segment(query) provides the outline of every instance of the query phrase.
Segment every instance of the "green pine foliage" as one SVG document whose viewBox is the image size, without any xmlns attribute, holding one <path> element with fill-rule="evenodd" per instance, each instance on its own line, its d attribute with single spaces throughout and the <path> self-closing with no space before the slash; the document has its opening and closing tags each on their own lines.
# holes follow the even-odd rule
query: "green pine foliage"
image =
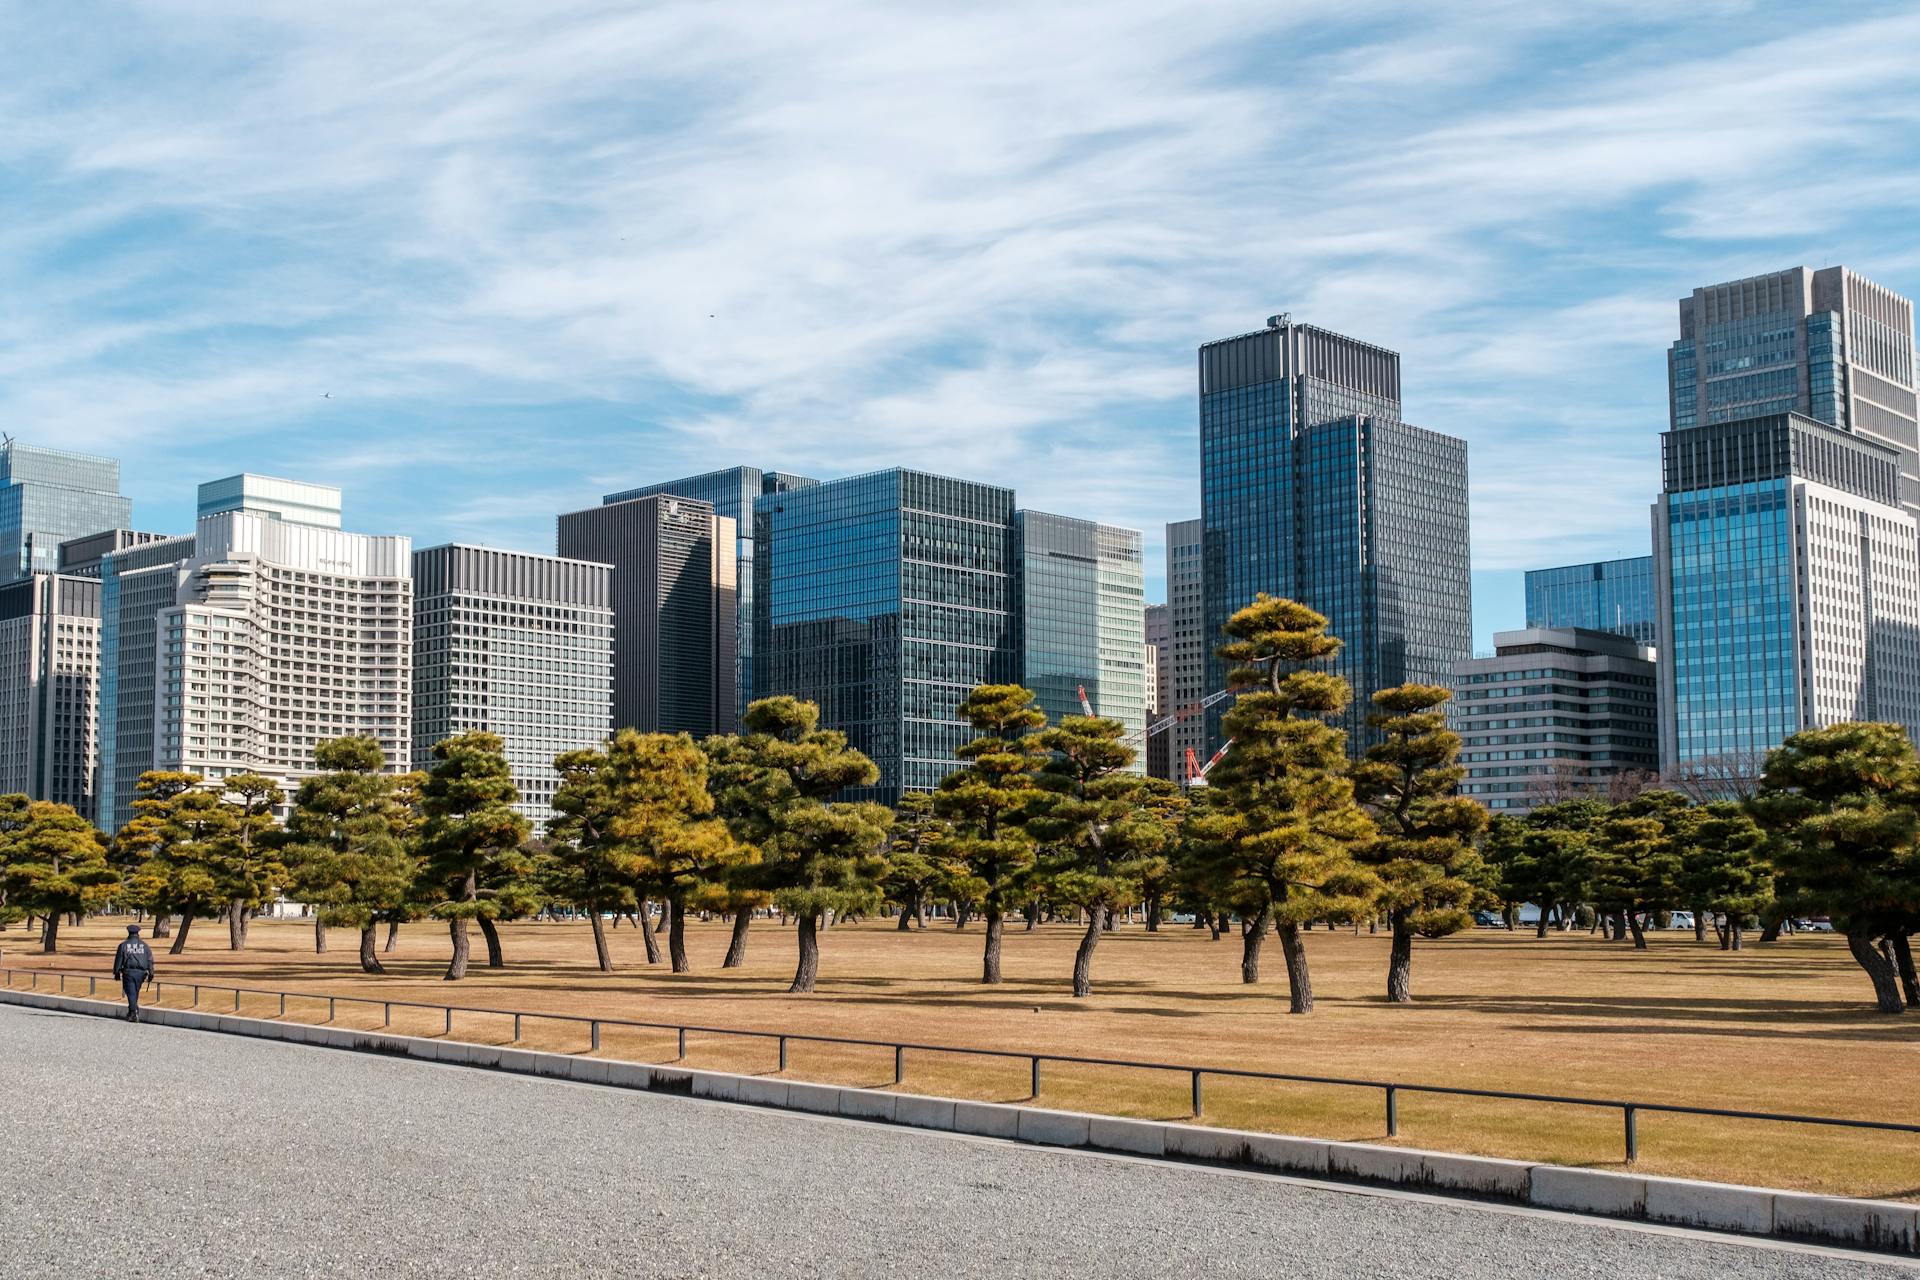
<svg viewBox="0 0 1920 1280">
<path fill-rule="evenodd" d="M 413 837 L 419 820 L 405 788 L 410 777 L 385 774 L 385 758 L 377 739 L 350 735 L 316 744 L 315 763 L 321 772 L 301 782 L 287 823 L 284 849 L 290 890 L 315 908 L 321 925 L 354 928 L 360 933 L 359 962 L 363 971 L 376 975 L 385 971 L 374 946 L 375 929 L 382 920 L 394 925 L 413 915 L 420 864 Z"/>
<path fill-rule="evenodd" d="M 469 922 L 477 922 L 487 942 L 489 968 L 504 964 L 495 922 L 530 915 L 540 904 L 533 857 L 523 848 L 531 824 L 511 807 L 519 799 L 499 735 L 475 730 L 442 740 L 433 747 L 434 763 L 421 789 L 423 876 L 435 917 L 448 920 L 453 952 L 445 978 L 454 981 L 466 976 L 470 954 Z"/>
<path fill-rule="evenodd" d="M 42 918 L 41 950 L 47 954 L 57 953 L 59 928 L 63 915 L 81 913 L 105 902 L 120 885 L 120 875 L 108 861 L 106 840 L 94 827 L 68 806 L 11 795 L 0 798 L 0 809 L 7 813 L 4 834 L 0 836 L 0 890 L 11 907 Z"/>
<path fill-rule="evenodd" d="M 137 780 L 133 816 L 115 839 L 117 857 L 128 867 L 128 893 L 135 904 L 151 911 L 159 922 L 177 914 L 180 921 L 169 953 L 182 954 L 195 919 L 217 917 L 230 911 L 230 887 L 216 876 L 217 850 L 234 837 L 235 812 L 207 787 L 200 775 L 174 771 L 148 771 Z"/>
</svg>

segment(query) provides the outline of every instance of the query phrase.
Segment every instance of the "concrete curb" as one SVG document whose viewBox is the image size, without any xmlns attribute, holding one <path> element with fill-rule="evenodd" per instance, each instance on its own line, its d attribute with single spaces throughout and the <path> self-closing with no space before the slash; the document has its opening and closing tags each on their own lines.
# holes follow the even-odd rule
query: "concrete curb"
<svg viewBox="0 0 1920 1280">
<path fill-rule="evenodd" d="M 1305 1138 L 784 1080 L 777 1078 L 653 1065 L 232 1015 L 157 1008 L 143 1012 L 144 1020 L 168 1026 L 396 1056 L 630 1089 L 645 1090 L 1047 1145 L 1178 1159 L 1379 1185 L 1447 1192 L 1543 1208 L 1906 1254 L 1920 1252 L 1920 1206 L 1366 1144 Z M 0 1003 L 99 1017 L 119 1016 L 118 1002 L 0 988 Z"/>
</svg>

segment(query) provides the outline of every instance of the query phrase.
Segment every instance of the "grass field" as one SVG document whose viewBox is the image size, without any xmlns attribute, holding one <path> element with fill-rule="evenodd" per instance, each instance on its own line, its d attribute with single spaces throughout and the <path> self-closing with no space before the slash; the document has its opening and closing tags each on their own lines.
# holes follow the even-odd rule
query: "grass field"
<svg viewBox="0 0 1920 1280">
<path fill-rule="evenodd" d="M 776 922 L 755 921 L 747 968 L 721 971 L 726 925 L 690 925 L 691 974 L 646 967 L 640 937 L 626 927 L 611 934 L 619 972 L 598 973 L 585 924 L 520 923 L 504 928 L 507 968 L 487 971 L 477 935 L 473 976 L 457 985 L 440 981 L 449 945 L 441 924 L 408 925 L 382 979 L 358 972 L 353 934 L 335 931 L 327 955 L 314 955 L 310 923 L 258 921 L 246 952 L 227 952 L 225 929 L 202 921 L 183 957 L 160 954 L 161 977 L 309 992 L 771 1030 L 1899 1121 L 1920 1122 L 1920 1021 L 1873 1013 L 1865 980 L 1836 938 L 1802 936 L 1728 955 L 1681 932 L 1655 934 L 1644 954 L 1582 934 L 1543 940 L 1486 930 L 1416 946 L 1414 1005 L 1393 1007 L 1383 1000 L 1386 936 L 1310 933 L 1318 1012 L 1289 1017 L 1277 940 L 1267 945 L 1268 980 L 1251 988 L 1238 982 L 1239 940 L 1178 926 L 1153 935 L 1133 926 L 1105 938 L 1095 964 L 1096 995 L 1078 1002 L 1066 994 L 1077 928 L 1009 929 L 1002 986 L 979 985 L 980 926 L 899 934 L 885 921 L 828 930 L 818 993 L 786 996 L 795 943 Z M 1867 1196 L 1920 1199 L 1920 1143 L 1912 1136 L 1649 1114 L 1639 1119 L 1643 1170 Z M 1608 1167 L 1621 1162 L 1620 1113 L 1547 1105 L 1402 1095 L 1399 1142 L 1414 1146 Z M 1357 1140 L 1385 1140 L 1379 1091 L 1209 1079 L 1206 1123 Z M 1187 1117 L 1186 1077 L 1047 1064 L 1042 1104 L 1161 1118 Z M 906 1090 L 1010 1101 L 1028 1096 L 1026 1063 L 908 1054 Z M 123 926 L 100 920 L 62 933 L 62 955 L 42 958 L 21 929 L 0 932 L 5 965 L 104 972 Z M 788 1075 L 837 1083 L 889 1087 L 894 1064 L 888 1050 L 793 1044 Z M 690 1065 L 770 1073 L 777 1065 L 773 1043 L 693 1034 Z M 661 1062 L 677 1055 L 673 1034 L 607 1029 L 603 1055 Z M 536 1048 L 583 1051 L 584 1028 L 527 1019 L 522 1042 Z M 453 1024 L 457 1039 L 509 1041 L 510 1020 L 463 1013 Z M 442 1015 L 396 1010 L 395 1030 L 440 1035 Z M 340 1024 L 378 1026 L 380 1008 L 341 1005 Z M 324 1005 L 293 1001 L 287 1016 L 324 1019 Z M 243 1011 L 272 1017 L 278 1003 L 250 996 Z M 164 1003 L 187 1003 L 189 992 L 169 986 Z"/>
</svg>

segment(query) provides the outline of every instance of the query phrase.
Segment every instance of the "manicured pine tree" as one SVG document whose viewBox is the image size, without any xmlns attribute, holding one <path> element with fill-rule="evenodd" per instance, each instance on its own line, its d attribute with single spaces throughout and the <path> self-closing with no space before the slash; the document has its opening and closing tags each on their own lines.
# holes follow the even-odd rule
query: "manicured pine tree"
<svg viewBox="0 0 1920 1280">
<path fill-rule="evenodd" d="M 913 926 L 924 928 L 927 900 L 949 883 L 955 874 L 955 865 L 944 844 L 951 833 L 951 824 L 934 812 L 931 792 L 917 791 L 903 794 L 895 808 L 890 855 L 884 888 L 887 899 L 900 906 L 897 930 L 906 931 Z"/>
<path fill-rule="evenodd" d="M 120 874 L 108 863 L 106 841 L 94 826 L 68 806 L 41 801 L 31 801 L 16 828 L 7 832 L 0 850 L 0 887 L 9 902 L 42 918 L 41 952 L 57 954 L 58 932 L 63 914 L 84 912 L 120 884 Z"/>
<path fill-rule="evenodd" d="M 1387 991 L 1389 1002 L 1410 1003 L 1413 939 L 1443 937 L 1471 927 L 1470 908 L 1482 873 L 1474 842 L 1488 822 L 1484 807 L 1455 793 L 1466 771 L 1456 764 L 1461 739 L 1447 727 L 1444 707 L 1452 693 L 1443 687 L 1410 683 L 1375 693 L 1367 722 L 1383 736 L 1351 771 L 1356 796 L 1367 806 L 1380 833 L 1377 839 L 1357 847 L 1356 854 L 1382 881 L 1376 907 L 1385 912 L 1391 933 Z"/>
<path fill-rule="evenodd" d="M 1076 998 L 1091 995 L 1091 962 L 1111 912 L 1137 903 L 1143 895 L 1142 877 L 1149 860 L 1160 855 L 1169 844 L 1178 821 L 1174 808 L 1146 776 L 1126 772 L 1136 755 L 1123 741 L 1124 727 L 1114 719 L 1070 716 L 1038 735 L 1039 744 L 1051 754 L 1039 777 L 1040 793 L 1030 807 L 1027 828 L 1042 844 L 1039 873 L 1052 902 L 1082 908 L 1087 923 L 1075 955 L 1071 988 Z"/>
<path fill-rule="evenodd" d="M 1768 756 L 1760 790 L 1753 803 L 1757 819 L 1773 836 L 1772 853 L 1781 878 L 1781 904 L 1787 911 L 1828 914 L 1874 988 L 1877 1007 L 1885 1013 L 1901 1013 L 1914 982 L 1909 936 L 1920 928 L 1920 761 L 1903 727 L 1895 724 L 1856 722 L 1793 734 Z"/>
<path fill-rule="evenodd" d="M 564 752 L 553 761 L 561 780 L 552 802 L 556 815 L 547 828 L 549 847 L 545 864 L 548 894 L 553 900 L 568 903 L 587 913 L 590 922 L 598 967 L 603 973 L 614 970 L 603 913 L 636 912 L 639 908 L 640 857 L 612 831 L 620 807 L 605 747 Z"/>
<path fill-rule="evenodd" d="M 1691 811 L 1682 840 L 1681 894 L 1702 916 L 1711 914 L 1721 950 L 1742 950 L 1744 919 L 1764 912 L 1772 901 L 1774 872 L 1767 859 L 1766 836 L 1742 806 L 1731 802 L 1714 802 Z"/>
<path fill-rule="evenodd" d="M 432 914 L 448 921 L 453 953 L 444 978 L 457 981 L 467 975 L 470 947 L 468 921 L 477 922 L 487 943 L 489 968 L 504 964 L 495 921 L 523 916 L 536 908 L 538 897 L 531 858 L 522 847 L 531 825 L 511 807 L 518 798 L 500 736 L 484 731 L 471 731 L 436 743 L 431 752 L 435 761 L 422 788 L 424 877 L 436 899 Z"/>
<path fill-rule="evenodd" d="M 175 955 L 183 953 L 195 918 L 221 916 L 230 910 L 231 897 L 213 873 L 214 851 L 233 835 L 234 811 L 204 785 L 200 775 L 173 771 L 148 771 L 137 780 L 134 816 L 115 839 L 119 859 L 130 868 L 126 880 L 133 901 L 153 912 L 157 921 L 176 914 L 180 922 L 169 951 Z"/>
<path fill-rule="evenodd" d="M 1217 878 L 1243 912 L 1251 909 L 1242 977 L 1257 973 L 1258 939 L 1276 923 L 1288 971 L 1291 1013 L 1305 1014 L 1313 1009 L 1311 978 L 1301 925 L 1317 920 L 1349 920 L 1369 911 L 1380 881 L 1353 856 L 1376 835 L 1372 821 L 1354 798 L 1345 751 L 1345 734 L 1327 722 L 1348 704 L 1351 690 L 1343 678 L 1309 667 L 1336 654 L 1341 642 L 1326 634 L 1327 619 L 1302 604 L 1261 594 L 1227 621 L 1220 656 L 1235 664 L 1229 682 L 1245 689 L 1222 722 L 1234 745 L 1209 776 L 1220 806 L 1202 830 L 1218 862 Z"/>
<path fill-rule="evenodd" d="M 1584 862 L 1585 891 L 1598 911 L 1612 913 L 1623 921 L 1636 949 L 1646 950 L 1645 921 L 1680 901 L 1682 862 L 1679 839 L 1688 819 L 1689 802 L 1676 792 L 1652 790 L 1613 810 L 1613 815 L 1602 824 L 1597 838 L 1588 842 Z"/>
<path fill-rule="evenodd" d="M 957 712 L 980 734 L 957 752 L 965 767 L 944 777 L 934 795 L 934 811 L 953 825 L 946 847 L 964 871 L 952 884 L 956 895 L 978 904 L 986 926 L 982 973 L 983 984 L 1000 983 L 1005 912 L 1025 897 L 1024 881 L 1035 859 L 1035 839 L 1023 826 L 1023 818 L 1037 794 L 1036 778 L 1046 759 L 1037 735 L 1046 725 L 1045 713 L 1033 705 L 1036 695 L 1018 685 L 984 685 L 974 688 Z"/>
<path fill-rule="evenodd" d="M 366 974 L 385 973 L 375 947 L 376 926 L 383 918 L 393 923 L 410 909 L 420 868 L 409 834 L 415 820 L 399 791 L 401 779 L 384 772 L 385 756 L 378 740 L 364 736 L 349 736 L 319 742 L 314 761 L 322 771 L 301 783 L 286 825 L 284 855 L 289 865 L 290 888 L 316 909 L 317 928 L 350 927 L 359 931 L 358 963 Z"/>
<path fill-rule="evenodd" d="M 265 904 L 286 881 L 287 869 L 277 854 L 272 809 L 284 799 L 279 783 L 273 778 L 251 772 L 230 776 L 221 783 L 217 793 L 232 816 L 232 825 L 219 839 L 204 845 L 209 872 L 225 897 L 230 949 L 236 951 L 245 949 L 251 912 Z"/>
</svg>

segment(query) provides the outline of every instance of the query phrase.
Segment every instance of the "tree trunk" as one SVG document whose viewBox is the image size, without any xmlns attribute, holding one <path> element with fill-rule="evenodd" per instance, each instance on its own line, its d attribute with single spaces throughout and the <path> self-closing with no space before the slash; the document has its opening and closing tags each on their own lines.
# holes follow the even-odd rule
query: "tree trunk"
<svg viewBox="0 0 1920 1280">
<path fill-rule="evenodd" d="M 1648 949 L 1643 925 L 1637 913 L 1629 911 L 1623 913 L 1632 935 L 1634 948 L 1641 950 Z"/>
<path fill-rule="evenodd" d="M 326 928 L 320 917 L 316 911 L 314 918 L 315 954 L 324 954 L 327 950 L 327 943 Z"/>
<path fill-rule="evenodd" d="M 1087 928 L 1076 950 L 1073 972 L 1073 994 L 1076 998 L 1089 996 L 1091 992 L 1091 965 L 1102 929 L 1102 912 L 1096 909 L 1090 913 Z"/>
<path fill-rule="evenodd" d="M 685 942 L 685 900 L 677 893 L 667 898 L 669 922 L 669 950 L 671 973 L 685 973 L 690 971 Z"/>
<path fill-rule="evenodd" d="M 1731 949 L 1731 928 L 1733 921 L 1731 914 L 1723 915 L 1716 913 L 1713 924 L 1720 949 L 1724 951 Z"/>
<path fill-rule="evenodd" d="M 171 936 L 170 916 L 163 913 L 156 913 L 152 930 L 152 936 L 156 939 Z"/>
<path fill-rule="evenodd" d="M 384 953 L 392 954 L 397 948 L 397 941 L 400 922 L 396 919 L 388 921 L 387 933 L 383 948 Z"/>
<path fill-rule="evenodd" d="M 986 924 L 986 936 L 983 960 L 983 973 L 982 982 L 986 984 L 999 984 L 1001 980 L 1001 948 L 1004 920 L 1000 908 L 996 905 L 989 905 L 984 912 Z"/>
<path fill-rule="evenodd" d="M 504 964 L 503 954 L 496 922 L 482 915 L 477 921 L 486 943 L 489 968 L 502 968 Z"/>
<path fill-rule="evenodd" d="M 656 933 L 653 927 L 648 900 L 641 899 L 633 921 L 641 933 L 644 941 L 648 965 L 658 964 L 661 959 L 661 951 Z"/>
<path fill-rule="evenodd" d="M 449 966 L 444 976 L 444 980 L 462 980 L 467 974 L 470 951 L 470 943 L 466 918 L 457 916 L 449 921 L 452 955 Z"/>
<path fill-rule="evenodd" d="M 1743 927 L 1740 917 L 1736 915 L 1730 915 L 1728 922 L 1728 929 L 1731 939 L 1731 949 L 1735 951 L 1742 950 Z"/>
<path fill-rule="evenodd" d="M 1306 950 L 1298 925 L 1291 923 L 1282 923 L 1278 930 L 1286 963 L 1290 992 L 1290 1014 L 1307 1014 L 1312 1012 L 1314 1003 Z"/>
<path fill-rule="evenodd" d="M 1413 936 L 1400 912 L 1395 913 L 1391 921 L 1390 955 L 1387 988 L 1387 998 L 1394 1003 L 1411 1003 L 1411 967 Z"/>
<path fill-rule="evenodd" d="M 1542 902 L 1538 909 L 1538 918 L 1536 924 L 1536 939 L 1545 939 L 1548 935 L 1548 922 L 1552 904 L 1548 902 Z"/>
<path fill-rule="evenodd" d="M 598 968 L 603 974 L 614 971 L 604 922 L 601 912 L 596 908 L 589 911 Z"/>
<path fill-rule="evenodd" d="M 1847 933 L 1849 948 L 1856 961 L 1867 974 L 1872 982 L 1879 1012 L 1896 1014 L 1903 1011 L 1904 1003 L 1895 966 L 1865 934 Z"/>
<path fill-rule="evenodd" d="M 1260 963 L 1264 941 L 1271 925 L 1272 913 L 1270 905 L 1264 904 L 1253 918 L 1243 920 L 1243 954 L 1241 967 L 1243 984 L 1257 984 L 1260 977 Z"/>
<path fill-rule="evenodd" d="M 903 904 L 896 927 L 897 932 L 906 932 L 910 930 L 911 926 L 912 912 Z"/>
<path fill-rule="evenodd" d="M 1773 942 L 1778 939 L 1785 919 L 1784 911 L 1774 910 L 1761 918 L 1762 928 L 1759 941 L 1765 943 Z"/>
<path fill-rule="evenodd" d="M 46 954 L 56 954 L 57 946 L 60 913 L 56 911 L 47 912 L 41 940 L 41 953 Z"/>
<path fill-rule="evenodd" d="M 233 951 L 243 950 L 245 946 L 245 907 L 244 900 L 236 898 L 229 901 L 225 914 L 229 932 L 229 949 Z"/>
<path fill-rule="evenodd" d="M 815 989 L 819 965 L 819 949 L 817 933 L 818 914 L 810 912 L 797 915 L 798 962 L 794 978 L 788 993 L 812 993 Z"/>
<path fill-rule="evenodd" d="M 1210 941 L 1217 941 L 1222 934 L 1226 913 L 1222 911 L 1217 912 L 1209 911 L 1205 913 L 1206 926 L 1210 931 Z"/>
<path fill-rule="evenodd" d="M 370 923 L 362 927 L 360 932 L 359 963 L 364 973 L 377 975 L 385 973 L 385 969 L 379 960 L 376 951 L 376 926 Z"/>
<path fill-rule="evenodd" d="M 728 949 L 722 963 L 722 969 L 743 967 L 747 952 L 747 944 L 752 914 L 752 908 L 743 907 L 735 912 Z"/>
<path fill-rule="evenodd" d="M 169 950 L 169 954 L 178 955 L 184 951 L 193 917 L 191 914 L 183 912 L 180 917 L 180 925 L 175 936 L 174 941 Z"/>
<path fill-rule="evenodd" d="M 1161 921 L 1162 911 L 1161 900 L 1157 897 L 1149 899 L 1145 909 L 1145 931 L 1150 932 L 1158 932 Z"/>
<path fill-rule="evenodd" d="M 1899 974 L 1906 1003 L 1911 1007 L 1920 1008 L 1920 975 L 1917 975 L 1908 936 L 1896 933 L 1890 940 L 1896 967 Z"/>
<path fill-rule="evenodd" d="M 1693 914 L 1695 938 L 1696 942 L 1704 943 L 1706 939 L 1706 910 L 1701 907 L 1696 907 Z"/>
</svg>

